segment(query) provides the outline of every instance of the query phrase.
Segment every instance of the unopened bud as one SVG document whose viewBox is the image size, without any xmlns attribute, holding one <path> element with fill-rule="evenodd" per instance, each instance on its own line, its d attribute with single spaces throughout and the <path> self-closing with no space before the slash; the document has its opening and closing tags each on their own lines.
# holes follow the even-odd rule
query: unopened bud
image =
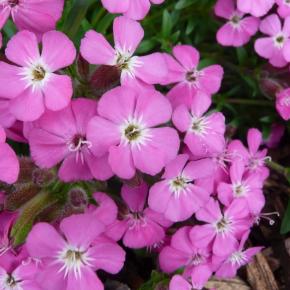
<svg viewBox="0 0 290 290">
<path fill-rule="evenodd" d="M 45 169 L 43 169 L 37 168 L 33 170 L 32 175 L 32 180 L 34 184 L 40 187 L 44 187 L 50 185 L 56 179 L 56 175 L 54 171 Z"/>
<path fill-rule="evenodd" d="M 77 67 L 79 75 L 84 79 L 87 79 L 89 74 L 89 63 L 80 55 L 82 54 L 79 54 L 77 60 Z"/>
<path fill-rule="evenodd" d="M 102 65 L 98 67 L 94 73 L 91 78 L 90 83 L 93 89 L 96 89 L 99 93 L 101 95 L 106 91 L 118 85 L 119 84 L 120 76 L 120 72 L 118 68 L 113 66 L 110 66 Z"/>
<path fill-rule="evenodd" d="M 87 194 L 82 188 L 78 187 L 71 189 L 68 193 L 68 205 L 69 205 L 74 209 L 79 209 L 83 210 L 87 207 L 88 203 L 88 198 Z"/>
<path fill-rule="evenodd" d="M 275 98 L 276 94 L 277 93 L 281 90 L 283 89 L 283 85 L 277 80 L 273 78 L 267 77 L 263 78 L 261 78 L 259 84 L 261 92 L 262 90 L 263 95 L 267 97 L 272 100 L 273 99 Z"/>
</svg>

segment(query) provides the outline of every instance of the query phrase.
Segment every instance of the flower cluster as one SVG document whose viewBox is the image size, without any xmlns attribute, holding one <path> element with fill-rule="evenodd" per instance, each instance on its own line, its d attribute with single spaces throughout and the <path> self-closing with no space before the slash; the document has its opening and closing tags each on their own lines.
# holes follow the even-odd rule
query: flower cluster
<svg viewBox="0 0 290 290">
<path fill-rule="evenodd" d="M 8 212 L 9 195 L 0 194 L 0 204 L 4 209 L 0 214 L 0 290 L 73 290 L 80 289 L 101 290 L 105 287 L 95 271 L 101 270 L 115 275 L 122 269 L 125 259 L 125 247 L 135 249 L 146 248 L 158 252 L 160 270 L 173 275 L 170 285 L 170 290 L 202 289 L 213 273 L 218 277 L 233 277 L 241 266 L 247 264 L 260 247 L 244 249 L 251 229 L 260 218 L 264 205 L 263 184 L 269 173 L 266 167 L 267 149 L 261 150 L 262 136 L 260 131 L 253 128 L 248 131 L 248 147 L 238 140 L 231 140 L 226 136 L 225 116 L 212 107 L 212 97 L 220 89 L 224 71 L 219 64 L 199 68 L 200 56 L 198 50 L 188 45 L 175 45 L 171 53 L 154 53 L 140 56 L 135 53 L 145 33 L 139 21 L 147 14 L 150 7 L 149 0 L 128 0 L 120 3 L 114 0 L 102 0 L 104 7 L 112 13 L 124 13 L 113 20 L 113 45 L 101 34 L 93 30 L 87 31 L 82 38 L 79 53 L 66 34 L 55 30 L 55 23 L 61 16 L 63 1 L 55 0 L 39 2 L 24 0 L 15 1 L 7 0 L 0 4 L 2 26 L 10 13 L 20 31 L 8 41 L 5 51 L 6 57 L 0 64 L 0 181 L 12 184 L 16 182 L 19 174 L 19 161 L 11 147 L 5 143 L 6 133 L 13 141 L 27 142 L 33 164 L 33 188 L 37 188 L 35 197 L 17 212 Z M 270 9 L 274 1 L 261 1 L 268 4 L 250 4 L 258 1 L 238 1 L 238 11 L 232 1 L 220 0 L 216 6 L 216 13 L 231 20 L 217 35 L 222 44 L 242 45 L 258 30 L 259 18 Z M 75 88 L 80 80 L 70 73 L 78 54 L 95 71 L 101 68 L 117 72 L 117 80 L 100 96 L 77 95 Z M 48 197 L 45 201 L 61 208 L 53 218 L 30 220 L 31 229 L 23 243 L 15 245 L 15 235 L 30 205 L 38 216 L 42 196 Z M 268 22 L 280 20 L 275 15 L 261 23 L 261 27 L 269 27 Z M 27 165 L 18 179 L 25 179 L 31 166 Z M 235 30 L 241 23 L 245 23 L 246 29 L 239 37 L 240 30 Z M 113 195 L 111 183 L 118 184 L 118 193 Z M 101 192 L 93 186 L 98 183 L 106 185 Z M 255 15 L 243 18 L 244 12 Z M 228 38 L 234 32 L 234 43 Z M 159 4 L 164 1 L 150 0 L 155 4 Z M 173 274 L 181 268 L 180 276 Z M 155 85 L 163 88 L 161 94 Z M 287 20 L 283 32 L 287 31 Z"/>
<path fill-rule="evenodd" d="M 255 40 L 254 47 L 257 54 L 263 58 L 268 60 L 271 65 L 277 68 L 282 68 L 288 65 L 290 61 L 290 1 L 279 0 L 217 0 L 214 11 L 217 16 L 227 20 L 227 21 L 218 31 L 216 36 L 218 43 L 224 46 L 230 46 L 239 47 L 247 44 L 254 35 L 260 32 L 259 37 Z M 285 120 L 290 120 L 290 93 L 289 88 L 282 88 L 276 94 L 276 108 L 282 118 Z"/>
</svg>

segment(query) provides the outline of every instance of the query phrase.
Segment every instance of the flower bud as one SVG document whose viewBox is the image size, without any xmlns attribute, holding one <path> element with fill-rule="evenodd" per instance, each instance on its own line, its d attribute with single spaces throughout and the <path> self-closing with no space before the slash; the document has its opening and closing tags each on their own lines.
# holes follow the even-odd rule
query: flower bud
<svg viewBox="0 0 290 290">
<path fill-rule="evenodd" d="M 82 188 L 78 187 L 74 188 L 72 188 L 68 193 L 68 205 L 70 205 L 73 209 L 78 210 L 83 210 L 87 207 L 88 203 L 88 198 L 87 194 Z"/>
<path fill-rule="evenodd" d="M 32 180 L 34 184 L 40 187 L 44 187 L 50 185 L 56 179 L 56 175 L 54 171 L 45 169 L 35 168 L 32 173 Z"/>
</svg>

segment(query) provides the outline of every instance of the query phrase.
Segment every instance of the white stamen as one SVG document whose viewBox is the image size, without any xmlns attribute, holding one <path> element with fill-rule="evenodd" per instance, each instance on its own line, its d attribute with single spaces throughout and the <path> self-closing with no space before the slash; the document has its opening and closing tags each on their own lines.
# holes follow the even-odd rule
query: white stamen
<svg viewBox="0 0 290 290">
<path fill-rule="evenodd" d="M 240 182 L 237 182 L 232 185 L 233 192 L 235 197 L 242 197 L 246 196 L 249 190 L 249 187 L 247 185 Z"/>
<path fill-rule="evenodd" d="M 192 87 L 196 88 L 196 89 L 200 88 L 199 78 L 204 75 L 204 72 L 196 69 L 192 70 L 191 70 L 186 73 L 185 79 L 187 83 L 188 84 Z"/>
<path fill-rule="evenodd" d="M 143 63 L 138 56 L 133 56 L 133 53 L 131 49 L 116 47 L 115 50 L 115 58 L 114 62 L 117 67 L 121 70 L 121 78 L 125 78 L 123 77 L 128 76 L 131 78 L 135 78 L 135 68 L 140 67 L 144 64 Z"/>
<path fill-rule="evenodd" d="M 287 39 L 285 35 L 282 32 L 273 37 L 274 46 L 278 48 L 278 49 L 282 49 L 284 46 L 286 38 Z"/>
<path fill-rule="evenodd" d="M 229 217 L 223 216 L 223 217 L 214 223 L 213 225 L 215 229 L 217 234 L 225 235 L 233 231 L 233 223 Z"/>
<path fill-rule="evenodd" d="M 234 252 L 229 258 L 229 262 L 233 265 L 237 264 L 239 267 L 243 265 L 243 264 L 247 262 L 247 259 L 245 255 L 242 251 L 236 251 L 238 252 Z"/>
<path fill-rule="evenodd" d="M 189 185 L 191 180 L 183 175 L 179 175 L 173 179 L 169 180 L 169 184 L 170 190 L 174 195 L 177 198 L 179 198 L 181 194 L 185 194 L 187 193 L 189 189 L 188 185 Z"/>
<path fill-rule="evenodd" d="M 149 141 L 151 140 L 152 136 L 150 133 L 150 131 L 142 121 L 142 117 L 138 118 L 140 119 L 130 117 L 120 126 L 121 138 L 121 143 L 125 144 L 125 145 L 129 144 L 132 146 L 136 146 L 138 150 L 139 149 Z"/>
<path fill-rule="evenodd" d="M 88 266 L 92 266 L 91 262 L 93 261 L 93 258 L 89 257 L 86 250 L 68 245 L 63 249 L 63 250 L 58 253 L 56 262 L 54 263 L 60 264 L 58 263 L 62 264 L 61 268 L 59 269 L 58 273 L 64 272 L 64 278 L 66 278 L 70 272 L 73 272 L 76 278 L 81 278 L 82 272 L 82 268 Z"/>
<path fill-rule="evenodd" d="M 7 290 L 23 290 L 20 283 L 21 283 L 21 280 L 19 279 L 14 275 L 13 276 L 8 274 L 4 274 L 4 275 L 0 277 L 0 289 Z"/>
<path fill-rule="evenodd" d="M 241 23 L 242 17 L 239 15 L 235 13 L 230 17 L 230 18 L 229 22 L 232 27 L 238 30 L 242 29 L 241 28 Z"/>
<path fill-rule="evenodd" d="M 207 133 L 208 128 L 209 130 L 208 122 L 206 117 L 200 117 L 192 116 L 192 120 L 191 125 L 189 129 L 189 130 L 197 135 L 201 136 L 205 136 Z"/>
<path fill-rule="evenodd" d="M 258 226 L 260 223 L 262 218 L 263 219 L 264 219 L 268 221 L 270 226 L 273 226 L 275 224 L 275 220 L 269 217 L 269 216 L 274 215 L 276 215 L 278 217 L 280 216 L 279 212 L 272 212 L 268 213 L 262 213 L 259 215 L 255 217 L 255 222 Z"/>
<path fill-rule="evenodd" d="M 146 227 L 147 225 L 147 221 L 142 212 L 134 212 L 127 214 L 125 218 L 126 218 L 129 226 L 130 231 L 131 230 L 137 227 L 137 228 L 142 227 Z"/>
<path fill-rule="evenodd" d="M 31 59 L 27 60 L 26 65 L 18 75 L 22 76 L 22 80 L 26 82 L 26 88 L 31 87 L 32 87 L 32 91 L 43 88 L 51 76 L 51 72 L 47 65 L 45 63 L 40 57 L 38 60 L 33 60 Z"/>
</svg>

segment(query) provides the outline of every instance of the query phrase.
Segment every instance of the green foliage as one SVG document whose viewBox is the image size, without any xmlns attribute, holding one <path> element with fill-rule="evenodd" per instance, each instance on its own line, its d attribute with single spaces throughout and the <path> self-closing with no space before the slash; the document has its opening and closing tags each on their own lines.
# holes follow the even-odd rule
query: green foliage
<svg viewBox="0 0 290 290">
<path fill-rule="evenodd" d="M 166 274 L 155 271 L 152 271 L 150 279 L 139 288 L 139 290 L 155 290 L 157 286 L 168 285 L 170 279 Z"/>
</svg>

